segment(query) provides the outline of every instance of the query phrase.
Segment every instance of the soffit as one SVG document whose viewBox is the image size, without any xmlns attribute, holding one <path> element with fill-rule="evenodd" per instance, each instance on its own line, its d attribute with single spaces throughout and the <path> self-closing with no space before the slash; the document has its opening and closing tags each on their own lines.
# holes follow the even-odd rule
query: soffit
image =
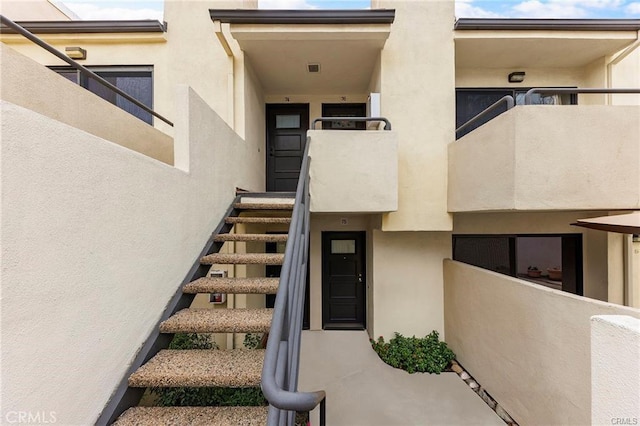
<svg viewBox="0 0 640 426">
<path fill-rule="evenodd" d="M 231 24 L 230 29 L 231 34 L 245 54 L 261 83 L 265 94 L 331 94 L 367 92 L 376 62 L 389 34 L 391 24 L 344 25 L 300 24 L 257 25 Z M 320 63 L 320 73 L 309 73 L 306 65 L 311 63 Z"/>
<path fill-rule="evenodd" d="M 561 31 L 465 31 L 455 33 L 456 59 L 456 68 L 511 68 L 516 67 L 561 68 L 582 67 L 604 56 L 614 54 L 634 42 L 639 37 L 636 31 L 600 31 L 596 32 L 582 31 L 567 32 Z"/>
</svg>

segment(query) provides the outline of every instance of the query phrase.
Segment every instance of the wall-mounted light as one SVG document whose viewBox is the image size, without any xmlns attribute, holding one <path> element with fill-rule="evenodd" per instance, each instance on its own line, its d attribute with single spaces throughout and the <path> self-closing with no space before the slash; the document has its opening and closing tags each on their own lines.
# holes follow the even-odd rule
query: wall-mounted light
<svg viewBox="0 0 640 426">
<path fill-rule="evenodd" d="M 72 59 L 81 60 L 82 60 L 86 59 L 87 55 L 87 51 L 80 47 L 74 46 L 72 47 L 65 47 L 65 52 L 68 57 Z"/>
<path fill-rule="evenodd" d="M 511 83 L 521 83 L 524 81 L 526 73 L 523 71 L 516 71 L 518 72 L 513 72 L 508 75 L 508 81 Z"/>
</svg>

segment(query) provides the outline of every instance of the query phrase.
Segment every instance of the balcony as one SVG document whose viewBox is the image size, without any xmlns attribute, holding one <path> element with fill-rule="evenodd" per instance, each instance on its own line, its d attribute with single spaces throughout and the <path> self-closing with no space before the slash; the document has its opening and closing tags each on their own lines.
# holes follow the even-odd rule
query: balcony
<svg viewBox="0 0 640 426">
<path fill-rule="evenodd" d="M 544 106 L 529 105 L 513 108 L 449 145 L 449 168 L 448 211 L 453 212 L 496 211 L 531 211 L 640 209 L 640 106 Z"/>
<path fill-rule="evenodd" d="M 310 139 L 310 190 L 311 198 L 310 211 L 316 213 L 382 213 L 398 210 L 398 145 L 396 132 L 390 131 L 349 131 L 327 130 L 310 130 L 308 134 Z"/>
</svg>

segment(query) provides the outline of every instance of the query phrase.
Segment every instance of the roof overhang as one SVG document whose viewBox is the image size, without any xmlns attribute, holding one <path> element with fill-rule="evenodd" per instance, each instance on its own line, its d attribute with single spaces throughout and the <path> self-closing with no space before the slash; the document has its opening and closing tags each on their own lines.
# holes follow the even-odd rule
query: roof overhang
<svg viewBox="0 0 640 426">
<path fill-rule="evenodd" d="M 580 219 L 571 225 L 609 232 L 632 234 L 640 234 L 640 212 L 635 211 L 630 213 L 620 215 L 597 217 L 596 218 Z"/>
<path fill-rule="evenodd" d="M 35 34 L 64 34 L 87 33 L 164 33 L 167 25 L 156 20 L 104 20 L 98 21 L 84 20 L 82 21 L 22 21 L 17 23 L 29 31 Z M 15 34 L 16 32 L 12 29 L 2 25 L 0 28 L 0 33 L 5 34 Z"/>
<path fill-rule="evenodd" d="M 349 94 L 366 93 L 382 49 L 389 35 L 395 12 L 391 10 L 348 10 L 344 11 L 310 10 L 283 11 L 277 10 L 210 10 L 212 21 L 219 21 L 228 25 L 230 34 L 237 42 L 251 64 L 267 95 L 286 94 Z M 308 73 L 308 64 L 320 64 L 320 73 Z"/>
<path fill-rule="evenodd" d="M 638 40 L 640 28 L 640 20 L 580 20 L 528 19 L 459 19 L 455 26 L 456 68 L 578 68 L 583 67 L 602 57 L 613 55 Z"/>
</svg>

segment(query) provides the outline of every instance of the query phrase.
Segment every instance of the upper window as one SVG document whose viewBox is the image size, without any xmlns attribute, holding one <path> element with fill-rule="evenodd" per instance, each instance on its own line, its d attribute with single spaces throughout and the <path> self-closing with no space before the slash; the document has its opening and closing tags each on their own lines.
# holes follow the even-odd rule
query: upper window
<svg viewBox="0 0 640 426">
<path fill-rule="evenodd" d="M 474 89 L 465 89 L 456 89 L 456 128 L 460 127 L 469 120 L 477 115 L 506 95 L 510 95 L 514 97 L 517 105 L 523 105 L 525 94 L 530 89 L 509 89 L 505 88 L 487 89 L 482 88 Z M 568 94 L 562 95 L 555 95 L 533 94 L 532 99 L 532 104 L 545 105 L 570 105 L 577 104 L 577 96 Z M 460 137 L 468 133 L 506 111 L 506 105 L 503 105 L 486 116 L 480 121 L 457 136 Z"/>
<path fill-rule="evenodd" d="M 151 66 L 138 66 L 134 67 L 87 67 L 91 70 L 115 86 L 150 108 L 153 108 L 153 79 Z M 152 115 L 96 81 L 83 75 L 78 71 L 72 68 L 66 67 L 51 67 L 52 70 L 77 84 L 82 86 L 99 96 L 144 121 L 149 124 L 153 124 Z"/>
</svg>

